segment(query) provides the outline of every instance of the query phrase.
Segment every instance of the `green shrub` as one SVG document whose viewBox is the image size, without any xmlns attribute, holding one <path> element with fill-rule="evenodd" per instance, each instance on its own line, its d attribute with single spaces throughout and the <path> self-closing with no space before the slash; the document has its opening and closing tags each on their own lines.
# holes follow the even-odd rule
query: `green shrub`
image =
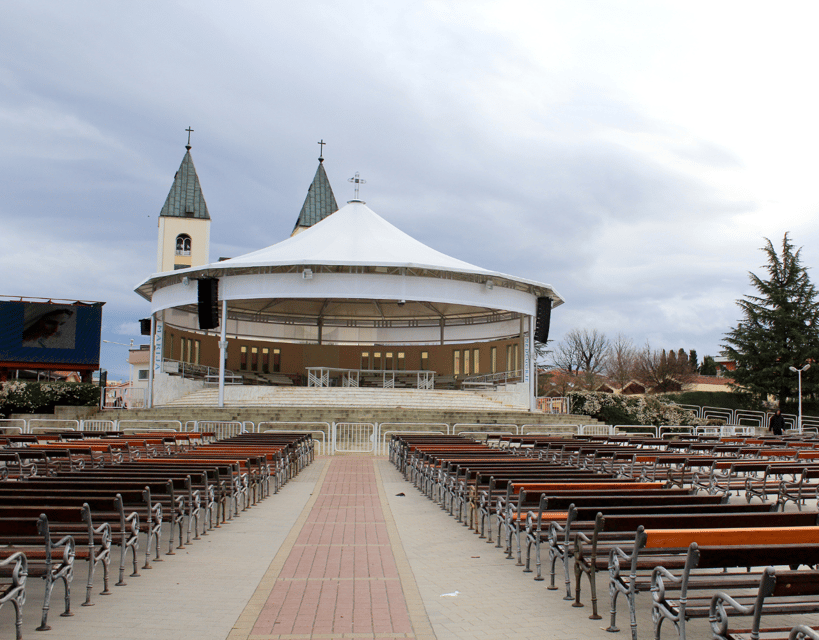
<svg viewBox="0 0 819 640">
<path fill-rule="evenodd" d="M 0 416 L 7 417 L 13 413 L 53 413 L 55 405 L 70 406 L 95 406 L 99 404 L 100 398 L 100 391 L 99 386 L 89 383 L 41 382 L 8 381 L 0 384 Z"/>
</svg>

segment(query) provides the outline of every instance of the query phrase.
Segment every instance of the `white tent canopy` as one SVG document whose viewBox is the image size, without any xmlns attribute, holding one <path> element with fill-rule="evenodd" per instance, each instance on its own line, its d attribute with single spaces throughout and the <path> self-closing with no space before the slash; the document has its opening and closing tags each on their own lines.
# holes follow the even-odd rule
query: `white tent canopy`
<svg viewBox="0 0 819 640">
<path fill-rule="evenodd" d="M 332 325 L 335 319 L 352 320 L 356 326 L 367 326 L 367 321 L 434 320 L 436 325 L 442 316 L 458 325 L 458 318 L 481 324 L 503 320 L 498 316 L 508 313 L 533 315 L 537 297 L 550 297 L 555 307 L 564 301 L 551 286 L 484 269 L 443 254 L 412 238 L 379 216 L 361 201 L 353 201 L 332 215 L 299 234 L 266 248 L 210 265 L 153 275 L 137 287 L 137 292 L 152 302 L 153 312 L 196 304 L 195 278 L 214 277 L 220 278 L 220 299 L 228 300 L 231 313 L 313 325 L 318 316 L 324 317 L 326 325 Z M 394 303 L 375 305 L 373 300 Z"/>
<path fill-rule="evenodd" d="M 410 237 L 376 214 L 362 202 L 356 199 L 315 225 L 277 244 L 238 257 L 203 266 L 155 274 L 138 285 L 136 291 L 151 302 L 153 314 L 164 312 L 165 321 L 183 328 L 196 330 L 197 278 L 218 278 L 223 317 L 222 332 L 273 340 L 328 344 L 434 344 L 475 342 L 523 335 L 525 320 L 530 320 L 527 334 L 532 334 L 538 298 L 549 297 L 554 307 L 563 303 L 563 298 L 549 285 L 487 270 L 443 254 Z"/>
</svg>

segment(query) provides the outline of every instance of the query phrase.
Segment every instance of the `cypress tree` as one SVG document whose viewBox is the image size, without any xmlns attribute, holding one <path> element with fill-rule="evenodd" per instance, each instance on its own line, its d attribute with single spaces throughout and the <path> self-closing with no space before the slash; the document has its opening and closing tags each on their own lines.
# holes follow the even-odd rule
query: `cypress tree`
<svg viewBox="0 0 819 640">
<path fill-rule="evenodd" d="M 766 238 L 765 253 L 769 262 L 764 267 L 768 275 L 766 280 L 750 272 L 750 280 L 757 293 L 736 301 L 742 312 L 742 318 L 737 326 L 726 334 L 723 345 L 728 356 L 735 360 L 737 368 L 732 374 L 738 388 L 749 393 L 758 401 L 764 401 L 773 396 L 782 408 L 797 397 L 797 375 L 789 370 L 790 366 L 800 367 L 819 357 L 819 304 L 816 290 L 800 260 L 801 248 L 795 251 L 787 233 L 783 237 L 781 255 L 777 252 L 770 240 Z M 813 396 L 817 390 L 817 367 L 813 367 L 802 376 L 803 396 Z"/>
</svg>

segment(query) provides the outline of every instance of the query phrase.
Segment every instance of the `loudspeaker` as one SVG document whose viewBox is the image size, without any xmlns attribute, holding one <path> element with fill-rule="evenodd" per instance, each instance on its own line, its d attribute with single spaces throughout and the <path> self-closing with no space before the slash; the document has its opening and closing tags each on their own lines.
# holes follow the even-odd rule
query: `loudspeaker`
<svg viewBox="0 0 819 640">
<path fill-rule="evenodd" d="M 151 335 L 151 318 L 139 319 L 140 327 L 140 335 Z"/>
<path fill-rule="evenodd" d="M 198 280 L 198 318 L 199 328 L 204 330 L 217 328 L 219 324 L 218 293 L 218 279 L 214 278 L 204 278 Z"/>
<path fill-rule="evenodd" d="M 538 342 L 545 344 L 548 340 L 552 300 L 548 297 L 539 297 L 537 304 L 536 325 L 534 339 Z"/>
</svg>

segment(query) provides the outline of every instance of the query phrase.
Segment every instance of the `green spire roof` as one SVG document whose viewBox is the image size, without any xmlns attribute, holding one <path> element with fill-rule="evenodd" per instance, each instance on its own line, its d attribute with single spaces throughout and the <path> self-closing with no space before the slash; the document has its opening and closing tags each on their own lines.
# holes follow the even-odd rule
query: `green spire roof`
<svg viewBox="0 0 819 640">
<path fill-rule="evenodd" d="M 323 159 L 320 159 L 319 165 L 304 202 L 294 229 L 294 233 L 299 230 L 311 227 L 339 209 L 323 165 Z"/>
<path fill-rule="evenodd" d="M 175 175 L 173 184 L 159 216 L 210 219 L 208 209 L 202 193 L 199 181 L 190 152 L 190 146 L 186 146 L 186 153 L 178 170 Z"/>
</svg>

